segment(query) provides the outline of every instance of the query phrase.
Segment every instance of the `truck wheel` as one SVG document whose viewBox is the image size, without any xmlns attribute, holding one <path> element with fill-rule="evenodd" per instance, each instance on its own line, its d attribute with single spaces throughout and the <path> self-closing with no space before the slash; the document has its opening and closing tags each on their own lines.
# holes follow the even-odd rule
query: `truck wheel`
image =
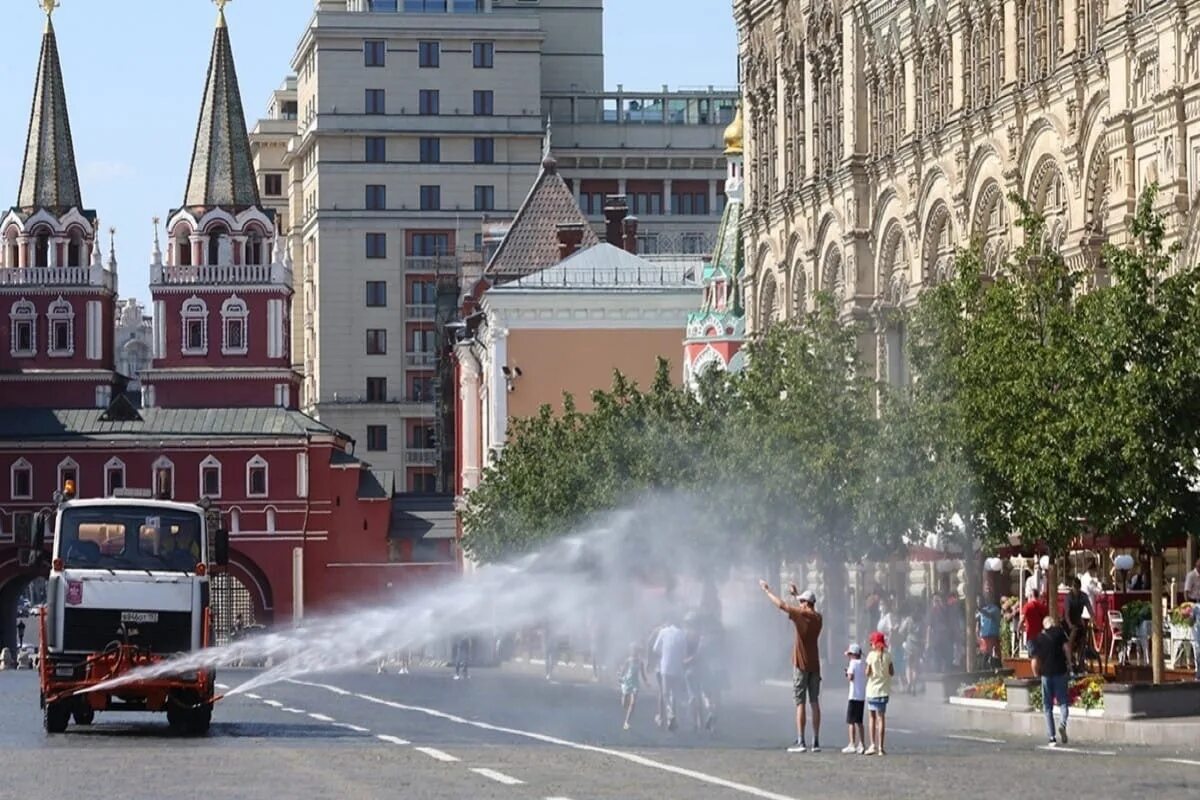
<svg viewBox="0 0 1200 800">
<path fill-rule="evenodd" d="M 46 733 L 55 734 L 65 732 L 68 726 L 71 714 L 70 708 L 61 702 L 45 704 L 43 711 L 43 722 Z"/>
<path fill-rule="evenodd" d="M 198 708 L 193 709 L 188 712 L 188 718 L 187 729 L 188 733 L 198 736 L 206 735 L 209 731 L 211 724 L 213 707 L 210 705 L 203 705 Z"/>
<path fill-rule="evenodd" d="M 94 722 L 95 716 L 95 710 L 89 706 L 83 705 L 79 705 L 74 711 L 72 716 L 76 724 L 82 726 L 89 726 Z"/>
</svg>

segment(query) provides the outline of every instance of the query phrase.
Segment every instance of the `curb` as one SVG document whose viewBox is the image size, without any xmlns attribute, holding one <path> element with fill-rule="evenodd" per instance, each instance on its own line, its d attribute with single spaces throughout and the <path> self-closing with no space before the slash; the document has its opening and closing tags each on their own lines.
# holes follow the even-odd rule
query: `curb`
<svg viewBox="0 0 1200 800">
<path fill-rule="evenodd" d="M 1200 739 L 1200 720 L 1177 721 L 1161 720 L 1149 722 L 1107 719 L 1071 714 L 1069 728 L 1072 739 L 1090 742 L 1142 746 L 1194 748 Z M 1019 736 L 1046 736 L 1045 719 L 1043 712 L 1015 712 L 957 705 L 950 705 L 949 709 L 956 726 L 961 729 L 1009 734 Z"/>
</svg>

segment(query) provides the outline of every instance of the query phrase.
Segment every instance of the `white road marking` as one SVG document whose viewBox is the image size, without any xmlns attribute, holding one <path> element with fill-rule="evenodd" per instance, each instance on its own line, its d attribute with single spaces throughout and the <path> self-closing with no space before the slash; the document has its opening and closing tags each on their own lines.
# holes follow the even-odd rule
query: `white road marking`
<svg viewBox="0 0 1200 800">
<path fill-rule="evenodd" d="M 440 761 L 450 763 L 460 761 L 457 757 L 435 748 L 427 747 L 416 747 L 415 750 Z"/>
<path fill-rule="evenodd" d="M 1087 750 L 1062 746 L 1052 747 L 1043 744 L 1038 749 L 1050 752 L 1062 752 L 1076 754 L 1099 756 L 1116 756 L 1116 751 Z"/>
<path fill-rule="evenodd" d="M 911 735 L 916 733 L 916 731 L 909 729 L 893 727 L 888 726 L 888 733 L 898 733 Z"/>
<path fill-rule="evenodd" d="M 265 704 L 275 708 L 282 708 L 284 704 L 275 700 L 267 699 L 263 701 Z"/>
<path fill-rule="evenodd" d="M 262 700 L 261 696 L 253 693 L 246 693 L 246 697 L 253 700 Z"/>
<path fill-rule="evenodd" d="M 1169 758 L 1163 758 L 1158 760 L 1165 763 L 1179 764 L 1193 766 L 1200 766 L 1200 761 L 1196 760 Z"/>
<path fill-rule="evenodd" d="M 571 800 L 570 798 L 562 797 L 550 797 L 545 799 L 546 800 Z"/>
<path fill-rule="evenodd" d="M 946 735 L 945 738 L 955 740 L 992 744 L 1001 744 L 1005 743 L 1004 740 L 990 738 L 965 735 Z"/>
<path fill-rule="evenodd" d="M 410 744 L 410 742 L 401 738 L 389 735 L 384 735 L 382 734 L 375 737 L 382 741 L 401 746 L 406 746 Z"/>
<path fill-rule="evenodd" d="M 289 707 L 281 707 L 280 710 L 286 712 L 296 714 L 303 714 L 306 712 L 302 709 L 295 708 Z"/>
<path fill-rule="evenodd" d="M 524 782 L 516 778 L 494 770 L 486 768 L 471 768 L 471 771 L 505 785 L 522 785 Z"/>
<path fill-rule="evenodd" d="M 308 716 L 319 721 L 331 723 L 334 722 L 334 719 L 328 716 L 322 714 L 309 712 Z"/>
<path fill-rule="evenodd" d="M 370 733 L 369 729 L 357 725 L 340 722 L 333 722 L 331 725 L 360 733 Z"/>
<path fill-rule="evenodd" d="M 697 771 L 665 763 L 636 754 L 593 745 L 588 745 L 534 732 L 516 729 L 464 718 L 434 709 L 406 705 L 366 695 L 354 693 L 354 696 L 367 701 L 405 711 L 413 712 L 480 729 L 517 736 L 580 751 L 598 753 L 642 766 L 689 778 L 704 783 L 729 789 L 766 800 L 799 800 L 794 797 L 777 793 Z M 328 690 L 341 695 L 349 694 L 346 690 L 320 683 L 288 679 L 293 684 Z"/>
</svg>

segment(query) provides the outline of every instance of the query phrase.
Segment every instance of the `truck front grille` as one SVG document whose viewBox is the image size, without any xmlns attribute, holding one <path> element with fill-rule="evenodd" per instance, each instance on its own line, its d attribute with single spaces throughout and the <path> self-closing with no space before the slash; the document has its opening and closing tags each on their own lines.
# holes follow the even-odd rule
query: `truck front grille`
<svg viewBox="0 0 1200 800">
<path fill-rule="evenodd" d="M 122 626 L 129 631 L 128 642 L 148 649 L 152 652 L 167 655 L 191 650 L 191 616 L 189 612 L 149 612 L 158 614 L 158 622 L 122 623 L 123 610 L 77 608 L 66 608 L 64 613 L 63 650 L 70 652 L 100 652 L 111 642 L 123 642 Z"/>
</svg>

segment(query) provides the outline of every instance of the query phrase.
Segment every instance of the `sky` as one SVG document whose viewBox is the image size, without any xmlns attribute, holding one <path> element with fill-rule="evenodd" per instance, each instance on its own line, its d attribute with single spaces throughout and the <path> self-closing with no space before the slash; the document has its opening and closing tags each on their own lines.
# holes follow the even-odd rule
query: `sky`
<svg viewBox="0 0 1200 800">
<path fill-rule="evenodd" d="M 208 0 L 64 0 L 54 16 L 84 205 L 98 212 L 103 228 L 115 227 L 121 296 L 148 299 L 148 266 L 153 237 L 152 218 L 181 205 L 217 13 Z M 606 87 L 623 84 L 627 90 L 736 85 L 736 33 L 729 0 L 605 0 Z M 293 50 L 311 15 L 314 0 L 231 0 L 227 14 L 248 127 L 265 111 L 271 93 L 287 75 Z M 0 155 L 0 209 L 16 203 L 44 17 L 38 0 L 4 0 L 0 65 Z"/>
</svg>

